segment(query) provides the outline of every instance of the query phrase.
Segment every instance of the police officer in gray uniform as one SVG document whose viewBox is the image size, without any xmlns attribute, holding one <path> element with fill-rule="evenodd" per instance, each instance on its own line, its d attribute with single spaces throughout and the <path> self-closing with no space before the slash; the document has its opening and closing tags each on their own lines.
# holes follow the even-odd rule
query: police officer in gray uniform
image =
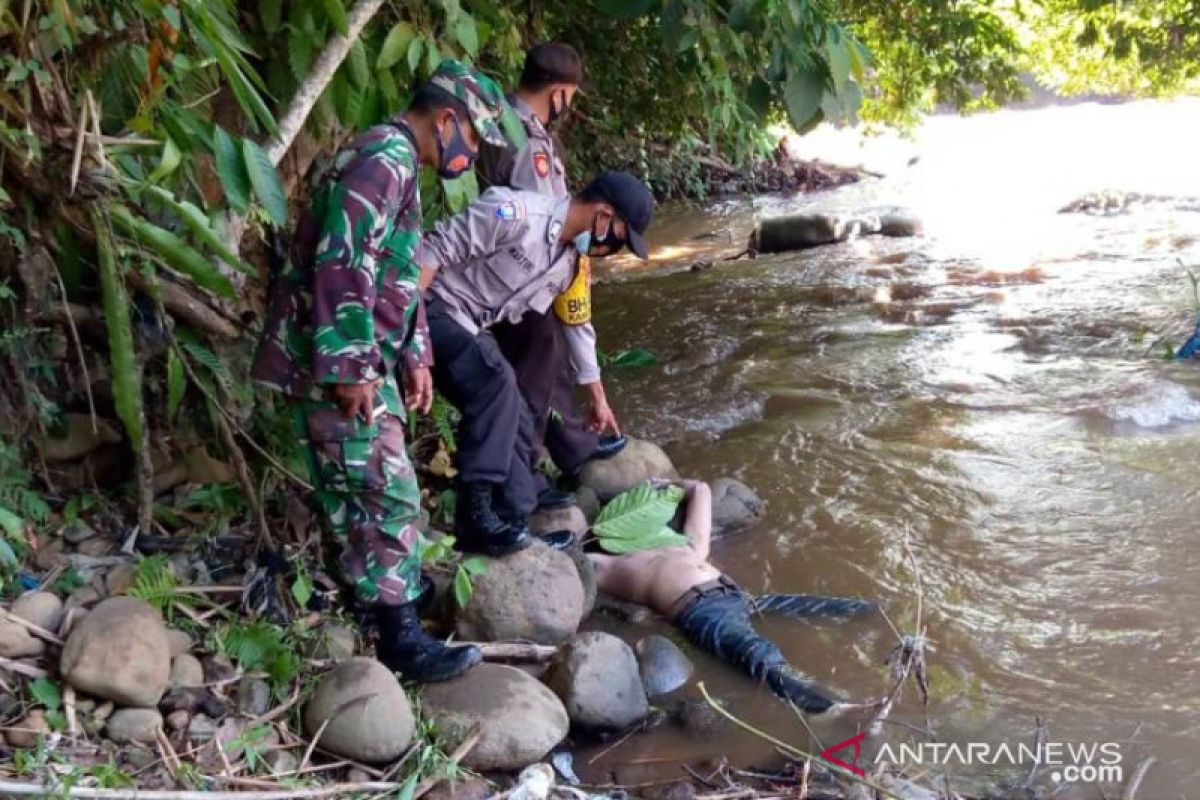
<svg viewBox="0 0 1200 800">
<path fill-rule="evenodd" d="M 428 323 L 433 344 L 435 385 L 462 414 L 456 455 L 458 498 L 455 515 L 456 546 L 465 552 L 509 552 L 530 540 L 528 517 L 535 507 L 537 491 L 529 461 L 535 425 L 514 373 L 489 329 L 500 321 L 518 322 L 528 313 L 546 314 L 559 297 L 587 282 L 588 274 L 580 269 L 581 254 L 599 258 L 619 252 L 626 244 L 643 260 L 649 253 L 643 236 L 652 218 L 654 200 L 647 186 L 627 173 L 605 172 L 574 197 L 561 198 L 493 186 L 462 213 L 441 222 L 423 240 L 418 255 L 428 292 Z M 600 431 L 616 424 L 601 382 L 591 318 L 581 318 L 578 324 L 562 326 L 569 369 L 590 399 L 589 426 Z"/>
<path fill-rule="evenodd" d="M 530 312 L 518 323 L 500 322 L 492 331 L 512 368 L 534 418 L 534 460 L 542 446 L 564 473 L 575 473 L 588 459 L 612 457 L 624 447 L 626 441 L 614 424 L 614 436 L 591 430 L 575 409 L 574 384 L 567 369 L 563 319 L 551 311 L 543 314 Z M 524 141 L 509 140 L 505 146 L 482 145 L 475 171 L 480 187 L 505 186 L 561 198 L 569 196 L 565 172 L 550 128 L 564 117 L 583 80 L 582 61 L 574 48 L 564 43 L 542 43 L 528 50 L 518 90 L 508 97 L 525 133 Z M 572 495 L 550 488 L 542 475 L 536 473 L 539 508 L 560 507 L 574 502 Z"/>
</svg>

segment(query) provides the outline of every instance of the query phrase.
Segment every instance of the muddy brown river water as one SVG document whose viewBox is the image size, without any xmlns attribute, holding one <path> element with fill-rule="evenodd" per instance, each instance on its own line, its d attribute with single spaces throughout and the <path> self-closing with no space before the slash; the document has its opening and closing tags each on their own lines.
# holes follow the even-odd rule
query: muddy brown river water
<svg viewBox="0 0 1200 800">
<path fill-rule="evenodd" d="M 1156 758 L 1138 797 L 1190 797 L 1200 788 L 1200 367 L 1162 359 L 1157 336 L 1181 343 L 1194 316 L 1184 263 L 1200 268 L 1200 213 L 1153 204 L 1111 217 L 1057 215 L 1054 210 L 1080 193 L 1105 188 L 1200 195 L 1200 163 L 1191 140 L 1200 123 L 1200 100 L 1057 108 L 931 121 L 916 142 L 894 145 L 886 177 L 820 195 L 758 198 L 663 210 L 651 237 L 657 257 L 647 268 L 621 263 L 596 290 L 597 325 L 604 350 L 647 346 L 663 360 L 659 366 L 611 372 L 609 393 L 627 432 L 663 443 L 684 474 L 711 479 L 730 474 L 755 487 L 769 505 L 763 522 L 716 544 L 714 562 L 749 589 L 877 597 L 898 627 L 911 631 L 916 611 L 914 572 L 902 546 L 907 536 L 922 575 L 932 691 L 927 717 L 941 742 L 1031 743 L 1039 716 L 1055 742 L 1119 743 L 1125 780 L 1145 758 Z M 739 250 L 757 216 L 799 209 L 852 209 L 882 203 L 906 203 L 926 218 L 927 234 L 919 239 L 874 239 L 686 271 L 687 262 Z M 797 666 L 849 698 L 864 699 L 883 693 L 885 657 L 897 638 L 881 617 L 840 625 L 764 622 Z M 732 728 L 700 740 L 665 727 L 632 738 L 590 764 L 600 747 L 578 753 L 575 766 L 587 778 L 631 782 L 681 774 L 679 765 L 721 755 L 740 766 L 772 764 L 772 746 Z M 788 742 L 813 746 L 791 710 L 720 664 L 697 655 L 701 680 L 737 714 Z M 948 768 L 957 789 L 1023 780 L 1028 768 L 975 764 Z M 924 727 L 927 713 L 910 691 L 890 719 Z M 813 729 L 826 746 L 854 731 L 829 722 Z M 1100 786 L 1079 782 L 1059 788 L 1063 797 L 1100 797 Z M 885 741 L 912 741 L 909 728 L 887 724 Z M 1038 785 L 1055 788 L 1048 770 Z"/>
</svg>

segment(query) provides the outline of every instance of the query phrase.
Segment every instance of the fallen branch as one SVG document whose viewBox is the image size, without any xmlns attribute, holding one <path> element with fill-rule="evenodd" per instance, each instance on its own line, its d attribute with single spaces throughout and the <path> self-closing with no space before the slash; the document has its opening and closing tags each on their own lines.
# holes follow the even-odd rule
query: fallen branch
<svg viewBox="0 0 1200 800">
<path fill-rule="evenodd" d="M 464 642 L 460 644 L 474 645 L 479 648 L 485 661 L 509 661 L 544 662 L 552 660 L 558 652 L 558 648 L 554 646 L 514 642 Z"/>
</svg>

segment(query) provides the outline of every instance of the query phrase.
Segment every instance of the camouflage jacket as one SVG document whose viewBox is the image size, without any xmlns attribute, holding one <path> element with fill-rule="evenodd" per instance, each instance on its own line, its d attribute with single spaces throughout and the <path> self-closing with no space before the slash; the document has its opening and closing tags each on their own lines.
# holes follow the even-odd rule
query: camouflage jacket
<svg viewBox="0 0 1200 800">
<path fill-rule="evenodd" d="M 252 378 L 294 397 L 315 400 L 325 399 L 321 386 L 383 380 L 382 399 L 393 413 L 403 413 L 396 370 L 401 361 L 407 368 L 432 365 L 432 351 L 418 286 L 419 268 L 413 257 L 422 233 L 418 154 L 410 133 L 401 121 L 372 127 L 340 152 L 298 225 L 284 270 L 273 276 L 264 334 L 252 368 Z"/>
</svg>

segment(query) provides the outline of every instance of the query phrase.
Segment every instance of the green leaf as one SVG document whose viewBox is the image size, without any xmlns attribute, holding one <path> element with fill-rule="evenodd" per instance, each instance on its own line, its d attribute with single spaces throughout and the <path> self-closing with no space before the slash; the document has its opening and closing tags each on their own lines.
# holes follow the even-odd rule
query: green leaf
<svg viewBox="0 0 1200 800">
<path fill-rule="evenodd" d="M 136 360 L 130 310 L 131 305 L 120 273 L 116 263 L 116 255 L 107 220 L 101 211 L 99 204 L 94 204 L 91 215 L 92 225 L 96 238 L 102 301 L 108 335 L 114 401 L 118 415 L 127 431 L 135 453 L 140 449 L 142 440 L 142 405 L 140 368 Z"/>
<path fill-rule="evenodd" d="M 298 27 L 290 27 L 288 39 L 288 64 L 293 77 L 298 81 L 302 81 L 307 75 L 314 60 L 314 47 L 310 34 Z"/>
<path fill-rule="evenodd" d="M 334 27 L 336 31 L 344 36 L 348 34 L 348 21 L 346 9 L 341 0 L 323 0 L 323 5 L 327 15 Z"/>
<path fill-rule="evenodd" d="M 134 216 L 122 206 L 114 206 L 110 210 L 111 219 L 127 233 L 155 254 L 169 267 L 189 277 L 199 286 L 224 297 L 232 298 L 236 296 L 236 291 L 227 277 L 208 259 L 175 234 Z"/>
<path fill-rule="evenodd" d="M 602 548 L 609 552 L 627 552 L 665 546 L 674 546 L 686 544 L 686 538 L 672 531 L 667 527 L 685 493 L 680 487 L 671 486 L 659 490 L 644 484 L 615 497 L 600 513 L 592 527 Z"/>
<path fill-rule="evenodd" d="M 257 269 L 241 259 L 229 248 L 221 237 L 213 228 L 209 219 L 202 209 L 188 201 L 177 199 L 171 192 L 156 186 L 147 188 L 148 193 L 172 210 L 187 227 L 192 234 L 220 256 L 227 264 L 252 277 L 258 277 Z"/>
<path fill-rule="evenodd" d="M 182 153 L 172 138 L 168 137 L 165 141 L 162 154 L 159 163 L 147 178 L 148 183 L 157 183 L 177 169 L 182 161 Z"/>
<path fill-rule="evenodd" d="M 423 41 L 419 36 L 410 42 L 406 56 L 408 66 L 410 73 L 415 73 L 420 62 L 423 48 Z"/>
<path fill-rule="evenodd" d="M 3 506 L 0 506 L 0 530 L 2 530 L 10 537 L 18 541 L 23 538 L 24 530 L 24 522 L 19 516 Z"/>
<path fill-rule="evenodd" d="M 198 342 L 184 339 L 180 344 L 186 352 L 221 381 L 227 384 L 232 380 L 231 374 L 222 360 L 212 351 Z"/>
<path fill-rule="evenodd" d="M 479 556 L 475 556 L 464 559 L 461 563 L 461 568 L 472 576 L 476 576 L 486 573 L 488 568 L 488 562 L 486 558 Z"/>
<path fill-rule="evenodd" d="M 819 73 L 811 70 L 802 71 L 792 70 L 785 84 L 784 91 L 786 106 L 793 126 L 798 130 L 806 126 L 820 110 L 821 101 L 825 89 L 824 82 Z"/>
<path fill-rule="evenodd" d="M 608 367 L 641 367 L 657 365 L 659 361 L 656 355 L 647 349 L 639 348 L 620 351 L 609 358 Z"/>
<path fill-rule="evenodd" d="M 458 42 L 472 58 L 476 58 L 479 47 L 479 38 L 475 20 L 468 14 L 463 13 L 458 18 L 454 26 L 455 36 Z"/>
<path fill-rule="evenodd" d="M 473 587 L 470 574 L 461 566 L 455 571 L 454 586 L 455 598 L 459 608 L 464 608 L 468 605 L 473 594 Z"/>
<path fill-rule="evenodd" d="M 314 586 L 312 578 L 304 571 L 300 571 L 291 587 L 291 593 L 297 604 L 302 608 L 306 608 L 314 592 Z"/>
<path fill-rule="evenodd" d="M 62 700 L 60 689 L 55 683 L 43 677 L 35 680 L 30 684 L 30 693 L 35 700 L 51 712 L 56 711 L 60 708 Z"/>
<path fill-rule="evenodd" d="M 348 67 L 351 79 L 356 86 L 362 88 L 368 87 L 371 83 L 371 74 L 366 49 L 361 39 L 355 41 L 351 47 L 347 60 Z"/>
<path fill-rule="evenodd" d="M 244 139 L 243 144 L 243 153 L 246 170 L 255 193 L 274 222 L 280 226 L 287 223 L 287 208 L 286 197 L 276 169 L 263 149 L 250 139 Z"/>
<path fill-rule="evenodd" d="M 415 32 L 412 26 L 407 22 L 402 21 L 397 23 L 392 27 L 384 41 L 377 60 L 376 68 L 380 70 L 390 69 L 405 57 L 411 44 L 414 40 Z"/>
<path fill-rule="evenodd" d="M 215 126 L 212 143 L 218 175 L 230 206 L 236 211 L 244 214 L 249 210 L 250 200 L 250 181 L 241 153 L 234 140 L 221 126 Z"/>
<path fill-rule="evenodd" d="M 420 770 L 415 770 L 406 780 L 396 795 L 394 800 L 413 800 L 413 799 L 420 775 Z"/>
<path fill-rule="evenodd" d="M 172 348 L 168 351 L 167 370 L 168 400 L 167 407 L 167 420 L 174 420 L 182 401 L 186 386 L 186 376 L 182 361 L 176 349 Z"/>
<path fill-rule="evenodd" d="M 280 30 L 282 11 L 282 0 L 259 0 L 259 16 L 266 34 L 272 36 Z"/>
</svg>

